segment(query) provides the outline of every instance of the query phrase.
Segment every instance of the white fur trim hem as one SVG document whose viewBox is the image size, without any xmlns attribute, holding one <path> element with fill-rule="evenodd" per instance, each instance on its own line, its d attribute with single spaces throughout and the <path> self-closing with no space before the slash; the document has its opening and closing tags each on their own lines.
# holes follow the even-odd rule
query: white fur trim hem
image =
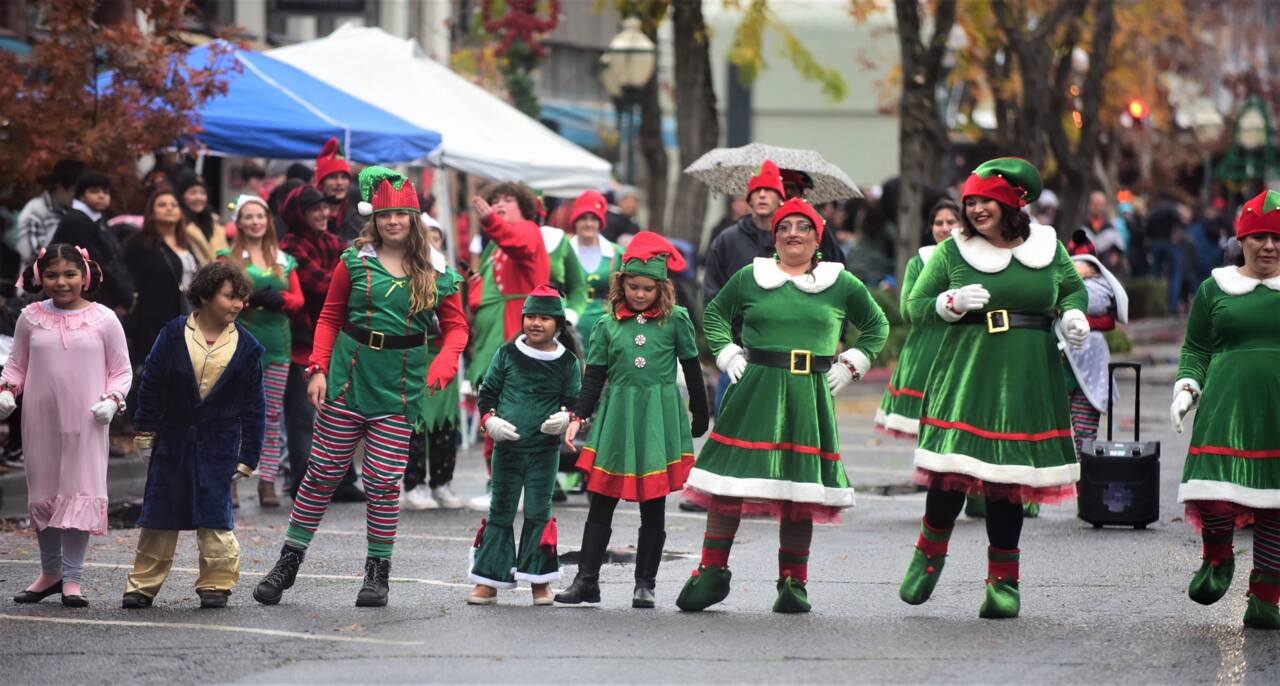
<svg viewBox="0 0 1280 686">
<path fill-rule="evenodd" d="M 548 583 L 553 581 L 557 581 L 561 579 L 561 573 L 558 568 L 556 571 L 544 574 L 538 575 L 529 574 L 516 571 L 514 575 L 517 581 L 524 581 L 533 584 L 537 584 Z"/>
<path fill-rule="evenodd" d="M 728 364 L 736 357 L 743 354 L 743 349 L 736 344 L 730 343 L 716 356 L 716 367 L 722 371 L 727 371 Z"/>
<path fill-rule="evenodd" d="M 739 478 L 718 475 L 696 467 L 691 470 L 687 484 L 701 491 L 714 495 L 755 499 L 764 499 L 818 504 L 842 508 L 854 507 L 854 489 L 828 488 L 819 484 L 803 483 L 769 479 Z"/>
<path fill-rule="evenodd" d="M 963 474 L 994 483 L 1018 484 L 1033 487 L 1047 487 L 1071 484 L 1080 480 L 1080 469 L 1078 464 L 1065 465 L 1060 467 L 1038 468 L 1020 465 L 993 465 L 966 455 L 950 453 L 940 454 L 917 447 L 914 457 L 914 466 L 937 473 L 956 473 Z"/>
<path fill-rule="evenodd" d="M 475 546 L 470 546 L 468 557 L 468 580 L 474 583 L 488 586 L 502 590 L 507 590 L 517 588 L 516 582 L 506 582 L 493 580 L 474 573 L 473 571 L 475 563 Z"/>
<path fill-rule="evenodd" d="M 1200 480 L 1193 480 L 1181 484 L 1178 493 L 1178 503 L 1194 500 L 1219 500 L 1259 509 L 1280 509 L 1280 489 L 1254 489 L 1227 482 Z"/>
<path fill-rule="evenodd" d="M 871 363 L 867 355 L 860 350 L 853 348 L 842 353 L 839 357 L 842 360 L 853 366 L 859 379 L 865 374 L 870 367 Z"/>
<path fill-rule="evenodd" d="M 917 419 L 913 419 L 894 413 L 886 413 L 882 410 L 878 409 L 875 419 L 875 424 L 888 430 L 914 436 L 918 436 L 919 430 L 919 423 Z"/>
</svg>

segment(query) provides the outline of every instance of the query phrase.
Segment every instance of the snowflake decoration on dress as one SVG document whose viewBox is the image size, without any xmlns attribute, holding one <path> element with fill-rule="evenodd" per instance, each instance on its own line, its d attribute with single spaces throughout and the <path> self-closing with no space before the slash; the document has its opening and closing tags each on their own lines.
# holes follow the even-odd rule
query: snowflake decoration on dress
<svg viewBox="0 0 1280 686">
<path fill-rule="evenodd" d="M 547 57 L 547 51 L 537 37 L 553 31 L 558 24 L 561 6 L 560 0 L 547 0 L 548 14 L 547 19 L 540 19 L 537 14 L 539 0 L 507 0 L 507 13 L 500 18 L 489 20 L 493 0 L 483 0 L 481 16 L 485 17 L 484 30 L 502 38 L 496 49 L 497 56 L 504 56 L 516 39 L 521 39 L 535 56 L 541 59 Z"/>
</svg>

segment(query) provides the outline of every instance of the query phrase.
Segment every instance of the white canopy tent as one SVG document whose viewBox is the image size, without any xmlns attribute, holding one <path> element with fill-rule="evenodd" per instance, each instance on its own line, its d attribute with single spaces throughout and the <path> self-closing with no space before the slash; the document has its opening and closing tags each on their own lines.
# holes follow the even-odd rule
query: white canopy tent
<svg viewBox="0 0 1280 686">
<path fill-rule="evenodd" d="M 582 149 L 446 67 L 426 58 L 414 41 L 398 38 L 378 28 L 358 27 L 347 24 L 326 37 L 269 51 L 269 55 L 410 122 L 441 133 L 443 141 L 427 160 L 433 164 L 495 180 L 523 182 L 550 195 L 572 197 L 587 189 L 603 190 L 609 186 L 612 169 L 607 161 Z"/>
</svg>

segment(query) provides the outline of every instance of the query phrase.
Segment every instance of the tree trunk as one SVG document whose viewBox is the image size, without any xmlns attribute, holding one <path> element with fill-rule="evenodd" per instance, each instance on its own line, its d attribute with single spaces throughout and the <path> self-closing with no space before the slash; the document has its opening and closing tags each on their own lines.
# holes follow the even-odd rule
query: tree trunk
<svg viewBox="0 0 1280 686">
<path fill-rule="evenodd" d="M 712 76 L 709 52 L 709 38 L 702 12 L 702 0 L 674 0 L 673 5 L 673 43 L 675 54 L 675 100 L 678 117 L 678 136 L 681 170 L 716 145 L 719 139 L 719 124 L 716 97 L 712 87 Z M 683 178 L 677 187 L 673 213 L 665 234 L 699 245 L 708 201 L 708 189 L 704 184 Z"/>
<path fill-rule="evenodd" d="M 900 278 L 905 272 L 907 262 L 917 253 L 920 246 L 924 217 L 925 188 L 929 183 L 938 181 L 941 173 L 941 161 L 948 145 L 946 129 L 936 98 L 937 87 L 941 74 L 941 63 L 955 16 L 955 0 L 939 0 L 935 12 L 934 33 L 928 44 L 920 42 L 919 0 L 896 0 L 896 8 L 901 55 L 903 92 L 900 103 L 900 186 L 898 206 L 895 273 Z"/>
<path fill-rule="evenodd" d="M 665 217 L 667 204 L 669 159 L 662 137 L 662 113 L 659 101 L 658 79 L 654 77 L 643 90 L 640 99 L 639 147 L 644 164 L 644 170 L 642 176 L 644 195 L 647 201 L 648 217 L 647 229 L 661 232 L 665 224 Z"/>
</svg>

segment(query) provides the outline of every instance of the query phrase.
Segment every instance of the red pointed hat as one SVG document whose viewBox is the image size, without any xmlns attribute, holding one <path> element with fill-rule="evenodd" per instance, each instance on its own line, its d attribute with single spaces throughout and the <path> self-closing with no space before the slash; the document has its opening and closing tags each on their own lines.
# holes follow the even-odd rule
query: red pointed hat
<svg viewBox="0 0 1280 686">
<path fill-rule="evenodd" d="M 388 168 L 379 166 L 370 166 L 361 171 L 359 182 L 362 200 L 357 207 L 359 214 L 365 216 L 385 211 L 400 210 L 421 213 L 418 194 L 413 184 L 401 174 Z"/>
<path fill-rule="evenodd" d="M 607 206 L 606 198 L 600 192 L 589 190 L 580 195 L 575 201 L 569 221 L 569 229 L 574 229 L 577 220 L 584 215 L 590 214 L 596 216 L 603 227 L 606 221 L 605 215 Z"/>
<path fill-rule="evenodd" d="M 317 187 L 327 176 L 337 173 L 345 173 L 350 177 L 351 171 L 340 143 L 337 138 L 330 138 L 325 144 L 316 160 L 314 177 Z"/>
<path fill-rule="evenodd" d="M 1269 190 L 1246 202 L 1242 209 L 1237 225 L 1237 239 L 1253 234 L 1262 233 L 1269 233 L 1280 234 L 1280 192 Z"/>
<path fill-rule="evenodd" d="M 765 160 L 755 174 L 749 181 L 746 194 L 749 198 L 754 191 L 762 188 L 776 191 L 780 197 L 785 198 L 785 192 L 780 172 L 776 164 L 770 160 Z"/>
<path fill-rule="evenodd" d="M 651 231 L 642 231 L 637 233 L 628 245 L 622 260 L 623 265 L 620 271 L 627 274 L 650 277 L 656 280 L 667 280 L 669 271 L 682 272 L 687 266 L 682 254 L 664 237 Z"/>
<path fill-rule="evenodd" d="M 799 214 L 806 217 L 813 223 L 818 241 L 821 242 L 826 222 L 813 206 L 802 198 L 797 197 L 785 201 L 774 214 L 772 224 L 775 240 L 779 224 L 786 217 Z"/>
</svg>

